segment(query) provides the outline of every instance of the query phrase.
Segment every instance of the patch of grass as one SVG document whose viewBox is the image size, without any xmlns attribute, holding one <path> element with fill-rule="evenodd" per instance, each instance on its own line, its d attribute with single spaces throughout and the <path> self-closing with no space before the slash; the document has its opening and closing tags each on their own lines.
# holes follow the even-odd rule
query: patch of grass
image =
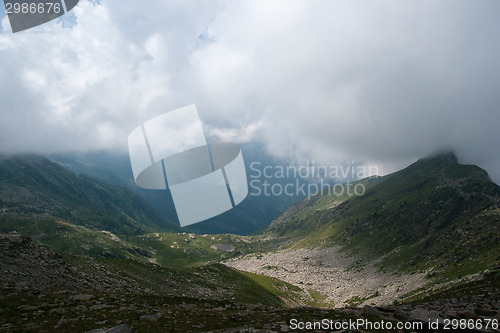
<svg viewBox="0 0 500 333">
<path fill-rule="evenodd" d="M 355 296 L 352 297 L 348 300 L 345 302 L 351 306 L 358 306 L 366 301 L 379 296 L 380 295 L 378 291 L 373 294 L 365 297 Z"/>
<path fill-rule="evenodd" d="M 273 294 L 285 304 L 292 306 L 299 304 L 301 304 L 301 300 L 303 297 L 303 291 L 301 288 L 280 280 L 262 275 L 243 271 L 238 271 L 238 273 L 257 284 L 257 285 Z"/>
<path fill-rule="evenodd" d="M 115 236 L 108 232 L 103 232 L 89 229 L 83 226 L 75 225 L 68 223 L 63 220 L 49 216 L 37 216 L 33 217 L 21 216 L 0 216 L 0 228 L 7 230 L 14 230 L 24 236 L 32 237 L 36 241 L 43 245 L 63 253 L 93 257 L 132 259 L 146 262 L 149 256 L 148 251 L 138 248 L 133 243 L 126 241 L 122 236 Z"/>
<path fill-rule="evenodd" d="M 167 267 L 195 267 L 210 262 L 215 262 L 241 254 L 242 249 L 248 245 L 245 241 L 248 237 L 228 234 L 203 235 L 199 235 L 184 233 L 152 233 L 135 237 L 128 237 L 129 240 L 153 253 L 153 257 L 160 264 Z M 215 249 L 210 246 L 216 244 L 229 244 L 234 246 L 235 250 L 230 252 Z"/>
<path fill-rule="evenodd" d="M 330 303 L 326 302 L 326 300 L 327 296 L 319 292 L 309 288 L 308 292 L 312 299 L 313 300 L 308 302 L 308 306 L 315 307 L 327 308 L 331 308 L 334 306 Z"/>
<path fill-rule="evenodd" d="M 267 266 L 263 266 L 262 269 L 271 270 L 275 270 L 279 269 L 279 267 L 272 265 L 265 265 Z"/>
</svg>

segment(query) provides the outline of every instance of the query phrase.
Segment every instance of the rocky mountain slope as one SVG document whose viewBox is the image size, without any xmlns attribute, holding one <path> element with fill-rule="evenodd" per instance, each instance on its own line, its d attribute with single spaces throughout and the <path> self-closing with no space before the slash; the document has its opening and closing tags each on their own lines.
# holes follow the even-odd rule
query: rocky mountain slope
<svg viewBox="0 0 500 333">
<path fill-rule="evenodd" d="M 238 272 L 219 264 L 187 269 L 170 269 L 156 265 L 140 263 L 134 260 L 99 259 L 61 254 L 38 244 L 27 237 L 10 233 L 0 233 L 0 269 L 2 276 L 0 283 L 0 331 L 11 331 L 24 330 L 40 332 L 47 332 L 59 329 L 66 331 L 82 331 L 104 327 L 108 324 L 127 324 L 132 327 L 146 331 L 152 328 L 171 331 L 199 330 L 204 327 L 221 328 L 237 324 L 251 311 L 263 312 L 284 307 L 286 303 L 302 296 L 300 290 L 277 280 Z"/>
<path fill-rule="evenodd" d="M 476 166 L 459 164 L 453 153 L 443 153 L 421 159 L 403 170 L 377 180 L 367 187 L 365 194 L 331 203 L 336 207 L 328 207 L 320 198 L 311 202 L 299 212 L 287 212 L 287 218 L 278 220 L 269 227 L 269 233 L 285 237 L 295 234 L 293 230 L 300 229 L 301 237 L 299 246 L 315 245 L 322 247 L 338 245 L 352 253 L 368 259 L 384 257 L 379 267 L 416 271 L 438 267 L 442 271 L 462 275 L 498 264 L 500 249 L 500 187 L 491 181 L 485 171 Z M 294 224 L 306 226 L 298 229 Z"/>
<path fill-rule="evenodd" d="M 226 263 L 232 267 L 279 278 L 298 286 L 303 286 L 315 293 L 321 301 L 339 306 L 352 305 L 389 304 L 396 301 L 422 299 L 440 290 L 481 280 L 487 272 L 500 268 L 500 187 L 491 181 L 485 171 L 475 166 L 459 164 L 453 153 L 443 153 L 421 159 L 403 170 L 384 177 L 371 178 L 358 182 L 366 187 L 364 195 L 341 196 L 330 193 L 305 200 L 293 206 L 272 224 L 262 236 L 261 253 L 232 259 Z"/>
</svg>

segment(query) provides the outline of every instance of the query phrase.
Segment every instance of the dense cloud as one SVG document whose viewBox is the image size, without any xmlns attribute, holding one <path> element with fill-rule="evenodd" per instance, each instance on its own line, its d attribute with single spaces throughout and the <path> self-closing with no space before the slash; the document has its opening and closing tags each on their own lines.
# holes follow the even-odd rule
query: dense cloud
<svg viewBox="0 0 500 333">
<path fill-rule="evenodd" d="M 382 173 L 391 171 L 439 148 L 453 148 L 464 162 L 479 164 L 488 170 L 496 181 L 500 181 L 500 39 L 499 2 L 490 1 L 156 1 L 109 0 L 98 3 L 82 0 L 79 5 L 61 21 L 16 34 L 9 33 L 8 19 L 1 13 L 3 30 L 0 34 L 0 150 L 55 152 L 77 150 L 126 149 L 127 134 L 141 122 L 171 109 L 195 103 L 209 135 L 215 138 L 236 141 L 261 141 L 272 155 L 293 159 L 312 159 L 324 164 L 353 161 L 378 164 Z"/>
</svg>

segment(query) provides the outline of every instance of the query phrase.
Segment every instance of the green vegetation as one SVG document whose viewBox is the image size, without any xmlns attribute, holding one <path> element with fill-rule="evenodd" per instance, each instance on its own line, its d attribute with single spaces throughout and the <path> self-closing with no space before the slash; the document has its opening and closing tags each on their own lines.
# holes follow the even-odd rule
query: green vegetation
<svg viewBox="0 0 500 333">
<path fill-rule="evenodd" d="M 22 235 L 31 237 L 39 243 L 62 253 L 98 258 L 119 259 L 133 259 L 140 262 L 152 262 L 167 267 L 177 268 L 186 267 L 193 267 L 216 262 L 248 252 L 250 247 L 256 248 L 252 243 L 255 237 L 226 234 L 214 235 L 199 235 L 184 233 L 171 233 L 163 232 L 140 235 L 136 236 L 132 235 L 114 234 L 106 230 L 99 231 L 76 225 L 71 224 L 60 219 L 45 215 L 32 217 L 28 216 L 20 216 L 2 215 L 0 219 L 0 229 L 8 231 L 16 231 Z M 216 244 L 225 244 L 235 246 L 234 251 L 226 251 L 215 248 Z"/>
<path fill-rule="evenodd" d="M 49 215 L 63 220 L 69 223 L 84 226 L 90 229 L 105 230 L 118 234 L 140 234 L 145 232 L 161 230 L 178 231 L 179 227 L 172 222 L 162 217 L 139 196 L 129 190 L 122 187 L 104 184 L 84 175 L 76 175 L 71 172 L 39 155 L 18 155 L 0 160 L 0 181 L 2 185 L 1 208 L 1 214 L 28 216 Z"/>
<path fill-rule="evenodd" d="M 224 258 L 229 258 L 241 254 L 240 249 L 246 243 L 242 241 L 248 237 L 227 234 L 211 235 L 196 235 L 192 233 L 152 233 L 135 237 L 129 237 L 129 239 L 139 246 L 154 254 L 153 256 L 159 264 L 169 267 L 185 267 L 201 265 L 210 262 L 217 262 Z M 214 244 L 226 244 L 235 246 L 235 251 L 225 251 L 214 248 Z"/>
<path fill-rule="evenodd" d="M 478 167 L 458 164 L 453 154 L 443 154 L 418 161 L 407 168 L 388 176 L 367 178 L 351 185 L 362 184 L 367 190 L 363 196 L 337 195 L 333 193 L 308 198 L 291 207 L 262 234 L 247 236 L 227 234 L 205 235 L 167 231 L 171 226 L 129 191 L 98 183 L 85 176 L 76 176 L 38 157 L 2 160 L 0 164 L 2 190 L 8 194 L 1 197 L 0 229 L 32 237 L 34 244 L 26 240 L 3 247 L 4 264 L 19 259 L 17 264 L 5 270 L 0 306 L 2 327 L 15 331 L 41 331 L 56 328 L 69 331 L 87 329 L 126 323 L 139 330 L 203 331 L 220 328 L 239 327 L 246 322 L 253 322 L 255 328 L 265 328 L 266 321 L 286 321 L 298 314 L 313 319 L 313 309 L 282 310 L 299 305 L 331 308 L 326 296 L 316 291 L 303 289 L 270 277 L 234 270 L 218 263 L 222 260 L 251 253 L 257 258 L 263 258 L 265 253 L 285 248 L 317 247 L 322 248 L 337 246 L 356 257 L 349 269 L 357 271 L 374 259 L 381 271 L 401 273 L 426 272 L 429 284 L 404 296 L 407 302 L 425 302 L 448 299 L 457 295 L 465 297 L 500 292 L 498 268 L 500 264 L 500 188 L 489 180 L 486 173 Z M 28 258 L 39 244 L 58 251 L 33 258 L 47 258 L 47 265 L 28 266 L 42 282 L 44 274 L 36 270 L 55 266 L 61 276 L 57 289 L 37 287 L 17 279 L 25 276 L 21 258 Z M 355 307 L 380 295 L 376 292 L 366 297 L 353 296 L 347 303 Z M 92 296 L 84 306 L 72 296 L 84 292 Z M 325 311 L 329 318 L 348 318 L 350 314 Z M 268 265 L 263 268 L 270 272 L 279 267 Z M 154 320 L 140 318 L 145 315 L 154 315 Z M 22 251 L 25 257 L 7 251 Z M 304 256 L 304 265 L 312 259 Z M 472 274 L 479 278 L 470 280 Z"/>
<path fill-rule="evenodd" d="M 337 191 L 326 191 L 326 194 L 314 196 L 303 200 L 292 206 L 269 226 L 265 233 L 269 238 L 279 238 L 271 244 L 280 245 L 293 242 L 295 248 L 311 246 L 330 246 L 332 242 L 323 240 L 322 233 L 329 227 L 328 223 L 331 219 L 331 211 L 347 200 L 353 197 L 353 192 L 346 189 L 347 185 L 343 185 L 343 191 L 338 187 L 342 185 L 337 185 Z M 355 182 L 349 184 L 351 188 L 359 184 L 368 189 L 382 181 L 383 177 L 371 177 Z M 340 193 L 340 195 L 335 194 Z"/>
<path fill-rule="evenodd" d="M 365 302 L 366 301 L 376 297 L 379 296 L 379 293 L 377 292 L 373 294 L 366 297 L 353 296 L 352 298 L 347 301 L 347 303 L 351 306 L 357 306 Z"/>
<path fill-rule="evenodd" d="M 71 224 L 50 216 L 37 216 L 33 217 L 23 216 L 5 216 L 0 216 L 0 228 L 5 230 L 16 231 L 22 235 L 31 237 L 40 243 L 48 247 L 63 253 L 93 257 L 122 259 L 127 258 L 145 262 L 151 255 L 149 252 L 107 231 L 99 231 L 91 230 L 85 227 Z"/>
<path fill-rule="evenodd" d="M 340 246 L 349 253 L 358 257 L 352 269 L 360 268 L 369 261 L 377 259 L 379 268 L 386 272 L 398 271 L 411 272 L 434 270 L 430 277 L 437 282 L 449 281 L 499 265 L 500 238 L 500 187 L 490 181 L 485 171 L 475 166 L 459 164 L 452 153 L 443 153 L 429 158 L 424 158 L 404 169 L 388 176 L 363 180 L 367 190 L 363 196 L 337 197 L 333 194 L 307 199 L 293 206 L 269 227 L 266 235 L 274 235 L 290 248 Z"/>
<path fill-rule="evenodd" d="M 260 275 L 240 272 L 220 264 L 205 265 L 198 267 L 173 269 L 130 259 L 117 259 L 95 258 L 65 254 L 61 255 L 21 236 L 3 234 L 0 240 L 0 262 L 6 270 L 1 282 L 0 307 L 0 327 L 13 331 L 44 331 L 56 328 L 65 331 L 83 331 L 105 326 L 125 323 L 139 330 L 153 330 L 184 331 L 188 326 L 196 331 L 237 326 L 241 322 L 253 321 L 262 325 L 269 323 L 263 319 L 278 321 L 272 314 L 281 311 L 303 296 L 302 290 L 281 281 Z M 56 266 L 57 272 L 47 271 Z M 149 315 L 153 320 L 140 318 Z M 35 280 L 32 276 L 40 276 Z M 48 274 L 48 279 L 42 278 Z"/>
<path fill-rule="evenodd" d="M 426 302 L 431 302 L 441 300 L 446 300 L 461 297 L 473 297 L 479 295 L 496 294 L 500 293 L 500 269 L 490 271 L 489 269 L 484 275 L 482 279 L 470 281 L 458 281 L 451 285 L 444 286 L 430 292 L 427 290 L 423 290 L 417 291 L 407 298 L 407 302 L 415 304 Z"/>
<path fill-rule="evenodd" d="M 332 308 L 333 304 L 326 302 L 326 295 L 323 295 L 323 294 L 311 289 L 308 290 L 308 291 L 313 300 L 314 301 L 309 301 L 308 306 L 315 307 L 328 308 Z"/>
<path fill-rule="evenodd" d="M 296 306 L 301 303 L 301 299 L 305 296 L 302 295 L 302 290 L 298 287 L 274 278 L 267 277 L 262 275 L 253 273 L 240 271 L 238 273 L 250 280 L 260 287 L 274 295 L 275 295 L 281 300 L 290 306 Z M 252 292 L 249 289 L 248 292 Z"/>
</svg>

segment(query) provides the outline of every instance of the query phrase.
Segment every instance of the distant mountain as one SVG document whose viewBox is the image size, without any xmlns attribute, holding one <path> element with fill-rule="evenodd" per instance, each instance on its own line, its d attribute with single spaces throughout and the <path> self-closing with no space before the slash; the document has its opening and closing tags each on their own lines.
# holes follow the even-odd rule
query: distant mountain
<svg viewBox="0 0 500 333">
<path fill-rule="evenodd" d="M 76 153 L 56 154 L 48 156 L 49 159 L 61 165 L 77 174 L 84 174 L 108 184 L 125 186 L 142 197 L 164 217 L 173 221 L 178 221 L 174 205 L 169 190 L 146 190 L 138 187 L 134 181 L 129 158 L 127 154 L 123 154 L 100 151 L 101 152 Z M 183 229 L 188 232 L 205 233 L 224 233 L 249 234 L 265 228 L 292 204 L 305 197 L 299 193 L 295 195 L 287 195 L 283 192 L 279 195 L 267 195 L 263 192 L 259 194 L 257 190 L 250 188 L 248 197 L 240 204 L 234 208 L 222 214 Z M 268 155 L 262 146 L 254 144 L 243 144 L 241 146 L 247 171 L 248 182 L 255 180 L 259 187 L 266 179 L 261 170 L 268 165 L 272 168 L 286 163 L 275 159 Z M 296 182 L 295 178 L 285 177 L 271 180 L 277 183 Z M 298 181 L 304 182 L 303 178 Z"/>
<path fill-rule="evenodd" d="M 18 216 L 30 217 L 42 215 L 56 217 L 72 224 L 85 226 L 91 229 L 104 230 L 120 234 L 135 234 L 160 230 L 179 230 L 176 225 L 159 214 L 152 208 L 141 197 L 129 190 L 119 186 L 104 184 L 85 175 L 77 175 L 40 155 L 15 155 L 0 157 L 0 217 L 4 220 L 10 216 Z"/>
<path fill-rule="evenodd" d="M 367 179 L 359 182 L 365 184 L 366 192 L 360 196 L 354 195 L 341 197 L 330 194 L 303 201 L 293 206 L 269 226 L 268 232 L 286 242 L 295 242 L 297 246 L 338 246 L 361 258 L 381 260 L 380 267 L 404 270 L 424 270 L 432 268 L 444 275 L 459 277 L 500 265 L 500 187 L 491 181 L 486 172 L 477 166 L 459 164 L 455 155 L 449 151 L 421 159 L 404 169 L 384 177 Z"/>
</svg>

